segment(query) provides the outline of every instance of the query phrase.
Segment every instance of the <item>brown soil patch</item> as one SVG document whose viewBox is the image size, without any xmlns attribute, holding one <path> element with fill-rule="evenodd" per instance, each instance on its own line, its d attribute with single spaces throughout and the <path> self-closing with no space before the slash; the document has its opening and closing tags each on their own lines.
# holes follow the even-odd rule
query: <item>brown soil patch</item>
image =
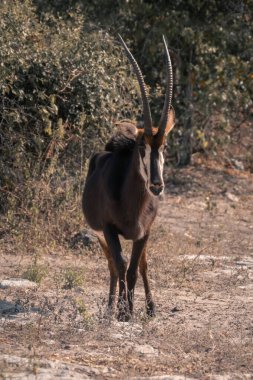
<svg viewBox="0 0 253 380">
<path fill-rule="evenodd" d="M 144 292 L 140 278 L 138 282 L 135 299 L 135 317 L 130 323 L 121 323 L 104 315 L 109 284 L 107 262 L 97 245 L 80 255 L 75 250 L 63 252 L 50 252 L 41 259 L 48 267 L 48 274 L 37 289 L 0 289 L 0 304 L 2 312 L 0 327 L 0 374 L 6 378 L 57 378 L 67 379 L 104 378 L 139 378 L 167 375 L 166 379 L 198 378 L 203 379 L 252 379 L 253 369 L 253 175 L 246 172 L 215 167 L 211 165 L 189 167 L 179 170 L 168 171 L 166 175 L 167 187 L 152 233 L 149 245 L 149 270 L 158 316 L 153 320 L 147 320 L 144 311 Z M 20 276 L 31 259 L 24 251 L 21 255 L 9 242 L 8 250 L 5 239 L 1 253 L 1 279 Z M 58 276 L 62 268 L 70 267 L 83 268 L 85 275 L 85 286 L 77 286 L 72 289 L 63 289 Z M 129 249 L 129 244 L 124 243 L 125 249 Z"/>
</svg>

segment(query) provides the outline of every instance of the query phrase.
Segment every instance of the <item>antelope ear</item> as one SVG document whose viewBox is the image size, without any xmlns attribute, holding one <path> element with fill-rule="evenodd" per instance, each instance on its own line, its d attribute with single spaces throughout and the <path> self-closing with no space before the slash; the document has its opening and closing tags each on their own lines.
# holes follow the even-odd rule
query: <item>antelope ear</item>
<svg viewBox="0 0 253 380">
<path fill-rule="evenodd" d="M 173 108 L 170 109 L 172 110 L 170 110 L 168 119 L 165 130 L 165 136 L 167 136 L 173 128 L 175 124 L 175 113 Z"/>
</svg>

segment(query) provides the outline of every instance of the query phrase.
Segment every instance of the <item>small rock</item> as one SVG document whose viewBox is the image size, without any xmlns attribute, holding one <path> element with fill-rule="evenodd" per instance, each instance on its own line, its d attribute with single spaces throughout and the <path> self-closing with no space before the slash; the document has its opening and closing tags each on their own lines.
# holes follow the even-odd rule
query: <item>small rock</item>
<svg viewBox="0 0 253 380">
<path fill-rule="evenodd" d="M 181 310 L 176 306 L 172 308 L 171 311 L 173 313 L 179 312 Z"/>
<path fill-rule="evenodd" d="M 134 351 L 141 354 L 149 356 L 158 356 L 158 350 L 153 348 L 152 346 L 148 345 L 137 345 L 134 347 Z"/>
<path fill-rule="evenodd" d="M 231 193 L 227 192 L 226 195 L 226 197 L 230 200 L 234 202 L 238 202 L 239 200 L 239 198 L 235 195 Z"/>
<path fill-rule="evenodd" d="M 20 305 L 13 304 L 7 301 L 3 300 L 4 301 L 0 301 L 0 314 L 5 314 L 16 313 L 20 311 L 21 309 Z"/>
<path fill-rule="evenodd" d="M 235 159 L 231 159 L 231 161 L 233 165 L 236 169 L 244 171 L 243 170 L 245 169 L 244 166 L 243 162 L 240 161 Z"/>
<path fill-rule="evenodd" d="M 112 338 L 122 340 L 124 339 L 124 335 L 120 333 L 115 333 L 117 334 L 112 334 Z"/>
<path fill-rule="evenodd" d="M 84 380 L 92 378 L 104 378 L 104 374 L 112 373 L 114 370 L 110 368 L 101 366 L 98 368 L 84 365 L 72 364 L 67 362 L 63 362 L 56 360 L 42 360 L 36 361 L 36 373 L 28 373 L 28 369 L 25 372 L 23 370 L 25 367 L 29 368 L 32 362 L 33 365 L 33 359 L 29 358 L 22 358 L 17 356 L 13 356 L 5 354 L 0 354 L 0 360 L 7 364 L 6 368 L 12 367 L 12 370 L 14 366 L 16 372 L 13 378 L 13 373 L 11 374 L 4 370 L 5 378 L 26 379 L 37 380 L 35 379 L 46 380 L 57 379 L 68 380 L 73 379 Z"/>
<path fill-rule="evenodd" d="M 243 261 L 236 261 L 235 264 L 239 266 L 253 267 L 253 260 L 247 260 Z"/>
<path fill-rule="evenodd" d="M 24 289 L 33 288 L 37 287 L 37 283 L 30 281 L 26 279 L 17 278 L 13 278 L 11 279 L 1 280 L 0 283 L 0 287 L 1 289 L 16 288 L 22 288 Z"/>
</svg>

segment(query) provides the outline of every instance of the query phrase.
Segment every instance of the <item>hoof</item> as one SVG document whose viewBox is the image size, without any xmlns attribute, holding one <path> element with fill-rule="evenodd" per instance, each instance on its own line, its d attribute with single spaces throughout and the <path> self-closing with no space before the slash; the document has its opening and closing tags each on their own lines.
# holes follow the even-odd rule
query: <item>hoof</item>
<svg viewBox="0 0 253 380">
<path fill-rule="evenodd" d="M 125 313 L 119 312 L 117 317 L 118 321 L 123 322 L 127 322 L 131 319 L 131 315 L 129 313 Z"/>
<path fill-rule="evenodd" d="M 155 306 L 153 302 L 152 302 L 148 304 L 146 309 L 147 315 L 150 318 L 154 318 L 156 315 L 156 310 Z"/>
<path fill-rule="evenodd" d="M 118 304 L 118 313 L 117 317 L 118 321 L 126 322 L 130 320 L 131 318 L 131 314 L 129 310 L 128 304 L 126 302 L 122 302 Z"/>
</svg>

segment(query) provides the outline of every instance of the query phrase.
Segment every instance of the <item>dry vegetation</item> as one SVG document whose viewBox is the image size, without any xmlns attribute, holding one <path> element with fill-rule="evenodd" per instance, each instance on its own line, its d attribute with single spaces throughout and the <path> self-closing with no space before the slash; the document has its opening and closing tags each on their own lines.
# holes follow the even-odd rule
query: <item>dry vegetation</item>
<svg viewBox="0 0 253 380">
<path fill-rule="evenodd" d="M 81 212 L 76 209 L 72 227 L 69 219 L 64 222 L 64 214 L 50 221 L 51 234 L 41 219 L 25 230 L 25 226 L 11 236 L 2 231 L 1 248 L 1 278 L 25 277 L 38 282 L 37 289 L 12 288 L 0 290 L 1 324 L 0 346 L 1 374 L 3 378 L 53 378 L 138 378 L 159 375 L 181 375 L 185 378 L 218 379 L 251 379 L 253 371 L 253 241 L 252 174 L 234 169 L 227 169 L 196 158 L 197 164 L 185 169 L 166 171 L 167 186 L 165 198 L 161 203 L 159 215 L 154 226 L 149 247 L 150 276 L 157 306 L 157 318 L 148 321 L 144 312 L 144 292 L 139 279 L 136 294 L 136 314 L 130 323 L 121 323 L 106 315 L 108 272 L 106 261 L 97 243 L 82 247 L 82 235 L 76 233 L 83 229 Z M 123 244 L 128 251 L 129 244 Z"/>
<path fill-rule="evenodd" d="M 0 83 L 0 379 L 104 379 L 147 378 L 170 380 L 197 379 L 253 379 L 253 213 L 252 42 L 252 6 L 250 1 L 203 2 L 197 1 L 104 1 L 103 10 L 98 0 L 42 0 L 10 1 L 0 1 Z M 174 105 L 178 122 L 170 139 L 166 164 L 184 165 L 192 160 L 191 167 L 172 169 L 167 165 L 165 170 L 166 190 L 149 244 L 149 270 L 158 316 L 150 321 L 144 313 L 144 293 L 140 278 L 137 283 L 134 318 L 129 323 L 121 323 L 106 314 L 109 278 L 106 260 L 97 243 L 85 226 L 80 207 L 80 201 L 88 159 L 93 151 L 101 149 L 114 127 L 114 120 L 140 117 L 140 105 L 135 82 L 115 38 L 118 32 L 122 33 L 143 69 L 150 91 L 151 104 L 155 119 L 161 116 L 163 82 L 161 36 L 166 35 L 172 52 L 175 74 Z M 3 281 L 13 278 L 24 279 L 23 285 L 4 287 Z M 124 247 L 129 253 L 130 243 L 123 242 Z"/>
</svg>

